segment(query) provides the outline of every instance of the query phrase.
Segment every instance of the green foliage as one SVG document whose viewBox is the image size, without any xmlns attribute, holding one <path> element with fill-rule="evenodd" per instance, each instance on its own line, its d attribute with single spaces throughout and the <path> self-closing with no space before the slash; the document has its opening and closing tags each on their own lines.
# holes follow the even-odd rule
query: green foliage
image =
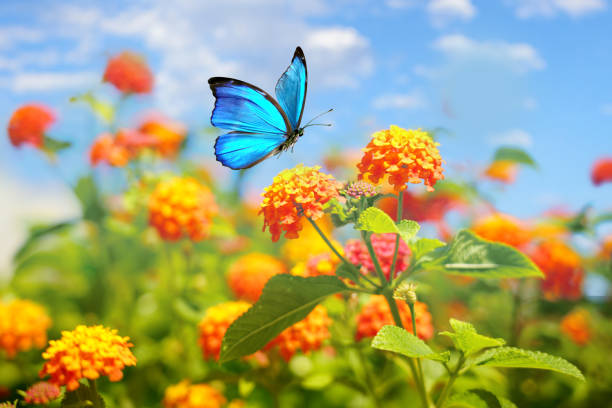
<svg viewBox="0 0 612 408">
<path fill-rule="evenodd" d="M 306 278 L 282 274 L 272 277 L 267 283 L 258 301 L 244 314 L 235 321 L 228 329 L 223 340 L 220 358 L 221 362 L 227 361 L 251 354 L 260 349 L 286 328 L 306 317 L 315 306 L 328 296 L 348 290 L 346 286 L 338 278 L 331 276 L 322 276 Z"/>
<path fill-rule="evenodd" d="M 96 222 L 100 222 L 105 215 L 106 211 L 102 204 L 101 196 L 97 186 L 92 176 L 91 175 L 80 178 L 74 188 L 74 191 L 81 204 L 82 208 L 83 219 Z"/>
<path fill-rule="evenodd" d="M 509 161 L 530 166 L 535 168 L 537 165 L 536 163 L 530 155 L 522 149 L 514 147 L 508 147 L 507 146 L 498 148 L 494 155 L 494 161 L 501 161 L 499 160 Z"/>
<path fill-rule="evenodd" d="M 66 149 L 73 145 L 70 142 L 58 140 L 54 138 L 45 135 L 43 142 L 44 143 L 43 148 L 44 151 L 51 154 L 54 154 L 61 151 Z"/>
<path fill-rule="evenodd" d="M 98 98 L 90 92 L 70 98 L 70 102 L 74 103 L 79 102 L 85 103 L 91 110 L 102 122 L 106 124 L 110 124 L 114 121 L 115 115 L 115 107 L 110 103 L 102 100 Z"/>
<path fill-rule="evenodd" d="M 410 247 L 412 252 L 413 264 L 425 261 L 426 259 L 424 259 L 425 255 L 429 255 L 432 251 L 447 244 L 437 239 L 427 238 L 420 238 L 411 244 Z M 430 259 L 428 256 L 427 259 Z"/>
<path fill-rule="evenodd" d="M 61 408 L 83 408 L 87 407 L 96 408 L 103 408 L 107 406 L 104 401 L 95 388 L 81 383 L 77 389 L 73 391 L 66 391 L 66 392 L 61 402 Z"/>
<path fill-rule="evenodd" d="M 355 226 L 356 229 L 375 233 L 392 233 L 399 234 L 408 245 L 421 228 L 417 222 L 410 220 L 402 220 L 397 224 L 383 211 L 375 207 L 370 207 L 361 213 Z"/>
<path fill-rule="evenodd" d="M 427 344 L 417 337 L 402 328 L 395 326 L 385 325 L 377 334 L 373 340 L 371 346 L 376 349 L 394 352 L 412 358 L 424 358 L 444 362 L 448 361 L 450 356 L 450 352 L 439 353 L 435 353 Z"/>
<path fill-rule="evenodd" d="M 430 254 L 433 260 L 419 264 L 421 269 L 439 271 L 451 274 L 484 278 L 508 278 L 543 277 L 542 271 L 525 255 L 509 245 L 484 240 L 469 230 L 461 230 L 447 246 L 440 247 Z"/>
<path fill-rule="evenodd" d="M 454 394 L 447 402 L 444 406 L 446 408 L 516 408 L 516 405 L 504 398 L 499 397 L 489 391 L 482 389 L 473 389 L 465 392 Z"/>
<path fill-rule="evenodd" d="M 477 358 L 474 364 L 478 366 L 506 367 L 517 368 L 529 368 L 549 370 L 565 374 L 571 376 L 585 382 L 584 376 L 576 366 L 561 358 L 537 351 L 531 351 L 513 347 L 501 347 L 493 349 L 487 351 Z"/>
<path fill-rule="evenodd" d="M 45 224 L 32 226 L 29 231 L 26 239 L 14 255 L 13 259 L 17 261 L 21 260 L 37 242 L 47 236 L 60 233 L 66 230 L 76 222 L 75 220 L 71 220 L 48 225 Z"/>
<path fill-rule="evenodd" d="M 472 324 L 454 319 L 450 319 L 450 324 L 454 331 L 454 333 L 448 332 L 441 332 L 440 334 L 451 338 L 456 348 L 462 351 L 466 357 L 478 352 L 486 348 L 503 346 L 506 342 L 502 339 L 489 337 L 478 334 L 476 330 Z"/>
</svg>

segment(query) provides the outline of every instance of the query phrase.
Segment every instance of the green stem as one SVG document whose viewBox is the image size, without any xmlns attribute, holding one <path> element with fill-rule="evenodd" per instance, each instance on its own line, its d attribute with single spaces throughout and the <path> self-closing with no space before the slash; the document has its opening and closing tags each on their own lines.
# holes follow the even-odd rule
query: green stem
<svg viewBox="0 0 612 408">
<path fill-rule="evenodd" d="M 462 367 L 465 362 L 465 357 L 463 353 L 461 353 L 461 356 L 454 371 L 451 374 L 448 381 L 444 387 L 436 403 L 437 408 L 442 408 L 444 404 L 450 393 L 452 387 Z"/>
<path fill-rule="evenodd" d="M 368 391 L 376 407 L 378 408 L 382 407 L 381 403 L 378 398 L 376 394 L 373 380 L 370 371 L 367 366 L 365 358 L 362 351 L 360 347 L 356 347 L 356 350 L 365 375 L 365 380 Z"/>
<path fill-rule="evenodd" d="M 396 266 L 399 249 L 400 243 L 400 234 L 396 234 L 396 240 L 395 247 L 391 269 L 389 277 L 389 281 L 392 282 L 396 271 Z M 397 212 L 396 223 L 399 223 L 403 217 L 403 191 L 400 191 L 398 195 L 397 206 Z"/>
<path fill-rule="evenodd" d="M 377 257 L 372 244 L 370 235 L 366 231 L 362 231 L 361 235 L 365 243 L 371 258 L 380 281 L 381 286 L 386 287 L 388 282 L 385 277 Z"/>
<path fill-rule="evenodd" d="M 325 242 L 337 257 L 343 262 L 349 265 L 353 265 L 345 259 L 337 250 L 316 223 L 310 217 L 306 217 L 307 219 L 319 234 Z"/>
</svg>

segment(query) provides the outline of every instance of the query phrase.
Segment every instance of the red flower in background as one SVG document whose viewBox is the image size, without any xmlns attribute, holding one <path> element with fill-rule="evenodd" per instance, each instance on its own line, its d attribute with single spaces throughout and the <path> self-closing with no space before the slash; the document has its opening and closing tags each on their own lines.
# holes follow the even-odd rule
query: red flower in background
<svg viewBox="0 0 612 408">
<path fill-rule="evenodd" d="M 55 384 L 50 383 L 45 381 L 41 381 L 34 384 L 27 389 L 25 393 L 24 401 L 29 404 L 47 404 L 54 400 L 58 399 L 60 397 L 61 391 L 59 387 Z"/>
<path fill-rule="evenodd" d="M 578 309 L 566 315 L 561 322 L 561 331 L 565 334 L 575 343 L 581 346 L 586 345 L 592 336 L 590 325 L 590 315 L 586 310 Z"/>
<path fill-rule="evenodd" d="M 598 186 L 599 185 L 606 182 L 612 182 L 612 157 L 606 157 L 598 160 L 594 163 L 591 172 L 591 179 L 594 185 Z"/>
<path fill-rule="evenodd" d="M 47 130 L 55 120 L 55 116 L 51 110 L 40 104 L 28 104 L 22 106 L 16 110 L 10 118 L 7 131 L 12 145 L 18 147 L 24 144 L 29 144 L 38 148 L 42 148 L 44 144 L 44 135 Z"/>
<path fill-rule="evenodd" d="M 579 255 L 571 248 L 560 240 L 554 239 L 549 239 L 539 243 L 534 249 L 531 254 L 531 258 L 544 273 L 545 278 L 540 285 L 546 299 L 550 300 L 565 299 L 574 300 L 580 298 L 582 294 L 582 286 L 584 277 L 584 273 Z"/>
<path fill-rule="evenodd" d="M 392 233 L 384 234 L 372 234 L 371 239 L 374 251 L 379 261 L 381 268 L 388 280 L 390 275 L 396 243 L 396 235 Z M 356 265 L 361 265 L 363 273 L 371 273 L 375 272 L 375 268 L 366 245 L 360 240 L 350 240 L 346 242 L 345 250 L 346 256 L 350 262 Z M 410 250 L 403 240 L 400 239 L 396 264 L 396 274 L 402 272 L 409 266 L 410 256 Z"/>
<path fill-rule="evenodd" d="M 90 162 L 93 167 L 101 163 L 106 163 L 112 166 L 121 167 L 126 166 L 131 157 L 129 149 L 125 146 L 117 142 L 116 138 L 111 133 L 103 133 L 96 139 L 90 149 L 89 156 Z"/>
<path fill-rule="evenodd" d="M 127 51 L 125 51 L 109 59 L 104 73 L 103 80 L 112 84 L 120 91 L 124 93 L 140 93 L 142 94 L 151 92 L 153 85 L 153 75 L 145 61 L 142 57 Z"/>
</svg>

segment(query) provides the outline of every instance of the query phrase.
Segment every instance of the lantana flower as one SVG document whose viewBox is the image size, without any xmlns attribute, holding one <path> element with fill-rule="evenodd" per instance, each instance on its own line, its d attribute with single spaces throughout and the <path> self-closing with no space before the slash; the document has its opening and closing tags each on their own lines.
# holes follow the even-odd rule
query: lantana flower
<svg viewBox="0 0 612 408">
<path fill-rule="evenodd" d="M 358 178 L 378 186 L 385 179 L 397 192 L 405 190 L 408 183 L 418 184 L 422 181 L 430 192 L 437 181 L 444 178 L 442 166 L 443 162 L 438 150 L 438 144 L 427 133 L 421 130 L 408 130 L 392 125 L 389 130 L 382 130 L 372 134 L 372 139 L 363 150 L 364 154 L 357 166 L 359 173 Z"/>
<path fill-rule="evenodd" d="M 286 273 L 287 270 L 283 262 L 270 255 L 255 252 L 243 256 L 239 258 L 231 264 L 227 278 L 229 287 L 237 298 L 252 302 L 256 302 L 261 294 L 264 287 L 268 280 L 273 276 L 279 274 Z"/>
<path fill-rule="evenodd" d="M 561 331 L 569 337 L 575 344 L 582 346 L 586 345 L 592 337 L 592 332 L 590 322 L 590 315 L 585 309 L 577 309 L 564 316 L 561 322 Z"/>
<path fill-rule="evenodd" d="M 396 234 L 390 233 L 384 233 L 382 234 L 372 234 L 371 238 L 372 246 L 377 257 L 382 270 L 388 280 L 393 264 L 393 259 L 396 247 Z M 348 260 L 355 265 L 361 265 L 362 273 L 375 273 L 375 267 L 373 261 L 365 244 L 360 240 L 353 239 L 347 241 L 344 250 Z M 410 256 L 410 250 L 404 241 L 400 239 L 398 249 L 395 272 L 398 274 L 403 271 L 409 266 Z"/>
<path fill-rule="evenodd" d="M 612 182 L 612 157 L 605 157 L 596 161 L 593 165 L 591 172 L 591 179 L 594 185 L 598 186 L 603 183 Z"/>
<path fill-rule="evenodd" d="M 34 384 L 28 388 L 25 392 L 24 401 L 29 404 L 47 404 L 59 398 L 61 393 L 61 389 L 55 384 L 49 383 L 51 382 L 42 381 Z"/>
<path fill-rule="evenodd" d="M 541 282 L 541 289 L 546 299 L 551 300 L 563 299 L 576 300 L 582 296 L 582 288 L 584 277 L 584 272 L 580 257 L 574 250 L 562 241 L 555 239 L 549 239 L 541 242 L 535 246 L 530 255 L 535 264 L 542 270 L 545 275 L 545 279 Z"/>
<path fill-rule="evenodd" d="M 198 326 L 200 335 L 199 338 L 199 343 L 205 360 L 218 360 L 220 353 L 223 338 L 230 325 L 250 308 L 251 304 L 243 301 L 229 301 L 208 308 L 204 316 L 201 320 Z"/>
<path fill-rule="evenodd" d="M 286 238 L 293 239 L 298 238 L 299 232 L 302 228 L 302 217 L 307 217 L 316 220 L 324 216 L 323 208 L 326 203 L 333 198 L 338 197 L 342 184 L 332 177 L 319 171 L 320 167 L 305 167 L 300 164 L 294 168 L 284 170 L 274 177 L 272 184 L 264 190 L 260 212 L 264 217 L 264 231 L 267 227 L 272 235 L 272 239 L 275 243 L 284 231 Z"/>
<path fill-rule="evenodd" d="M 160 114 L 149 114 L 143 119 L 138 128 L 139 133 L 149 136 L 152 140 L 153 148 L 161 157 L 168 158 L 174 158 L 177 154 L 187 134 L 187 128 L 181 123 L 170 119 Z"/>
<path fill-rule="evenodd" d="M 207 384 L 191 384 L 189 380 L 184 380 L 179 383 L 168 387 L 165 391 L 163 402 L 164 408 L 220 408 L 224 406 L 226 402 L 225 397 L 216 389 Z"/>
<path fill-rule="evenodd" d="M 509 215 L 501 213 L 495 213 L 478 219 L 475 223 L 472 229 L 478 236 L 487 240 L 504 243 L 519 249 L 523 248 L 531 241 L 531 234 L 528 227 L 518 219 Z"/>
<path fill-rule="evenodd" d="M 484 172 L 484 176 L 492 180 L 493 180 L 508 184 L 512 184 L 516 179 L 517 174 L 519 168 L 517 163 L 512 161 L 506 160 L 498 160 L 491 163 Z"/>
<path fill-rule="evenodd" d="M 101 376 L 108 376 L 109 380 L 115 382 L 123 379 L 123 368 L 136 365 L 136 359 L 130 349 L 133 345 L 127 337 L 122 337 L 117 334 L 117 330 L 107 328 L 99 325 L 90 327 L 79 324 L 73 331 L 63 331 L 60 340 L 51 340 L 48 347 L 42 354 L 46 361 L 40 373 L 40 377 L 50 376 L 49 382 L 58 386 L 66 386 L 67 390 L 74 391 L 79 387 L 81 379 L 95 380 Z"/>
<path fill-rule="evenodd" d="M 34 347 L 39 348 L 44 347 L 47 341 L 47 331 L 51 325 L 51 320 L 42 306 L 29 300 L 20 300 L 19 299 L 6 302 L 0 302 L 0 350 L 4 350 L 8 358 L 12 358 L 20 351 L 26 351 Z"/>
<path fill-rule="evenodd" d="M 109 59 L 103 77 L 104 81 L 111 84 L 120 91 L 124 93 L 136 93 L 143 94 L 151 92 L 153 85 L 153 75 L 143 57 L 128 51 L 125 51 Z"/>
<path fill-rule="evenodd" d="M 15 110 L 9 121 L 7 130 L 10 142 L 13 146 L 18 147 L 24 144 L 29 144 L 37 148 L 43 148 L 45 133 L 48 129 L 55 121 L 55 114 L 48 108 L 41 104 L 32 103 L 24 105 Z"/>
</svg>

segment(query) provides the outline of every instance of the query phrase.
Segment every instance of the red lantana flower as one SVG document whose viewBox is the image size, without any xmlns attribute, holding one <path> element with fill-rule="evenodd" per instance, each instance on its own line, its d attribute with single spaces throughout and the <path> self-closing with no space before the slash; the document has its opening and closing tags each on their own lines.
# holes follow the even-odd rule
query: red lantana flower
<svg viewBox="0 0 612 408">
<path fill-rule="evenodd" d="M 130 52 L 125 51 L 109 59 L 103 78 L 104 81 L 110 83 L 123 93 L 138 93 L 142 94 L 151 92 L 153 85 L 153 76 L 145 60 L 140 56 Z"/>
<path fill-rule="evenodd" d="M 18 147 L 24 144 L 29 144 L 38 148 L 42 148 L 44 144 L 44 135 L 47 130 L 55 121 L 55 115 L 50 109 L 40 104 L 28 104 L 22 106 L 15 111 L 11 117 L 7 129 L 10 141 L 13 146 Z"/>
</svg>

